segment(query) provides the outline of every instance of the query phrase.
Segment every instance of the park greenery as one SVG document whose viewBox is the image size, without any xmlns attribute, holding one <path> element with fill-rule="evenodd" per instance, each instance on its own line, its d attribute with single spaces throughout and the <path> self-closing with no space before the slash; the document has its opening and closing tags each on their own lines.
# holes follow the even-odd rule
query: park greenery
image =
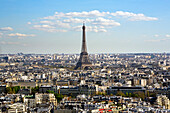
<svg viewBox="0 0 170 113">
<path fill-rule="evenodd" d="M 31 93 L 34 94 L 39 92 L 39 86 L 35 86 L 37 87 L 31 88 Z"/>
<path fill-rule="evenodd" d="M 6 92 L 9 94 L 14 94 L 18 93 L 19 89 L 20 91 L 20 86 L 15 86 L 11 87 L 7 87 L 6 89 Z"/>
<path fill-rule="evenodd" d="M 61 94 L 55 93 L 54 91 L 48 90 L 47 89 L 47 93 L 53 93 L 54 94 L 56 99 L 57 99 L 57 102 L 59 102 L 65 97 Z"/>
<path fill-rule="evenodd" d="M 139 91 L 138 91 L 131 93 L 127 93 L 129 92 L 123 93 L 122 91 L 118 91 L 116 95 L 116 96 L 129 97 L 134 97 L 141 98 L 143 101 L 147 95 L 147 97 L 156 97 L 156 94 L 155 93 L 151 93 L 147 92 L 146 96 L 145 94 L 146 93 Z M 14 94 L 19 93 L 17 92 L 21 89 L 25 89 L 25 87 L 15 86 L 11 87 L 7 87 L 6 89 L 6 93 L 10 94 Z M 55 96 L 58 102 L 59 102 L 65 97 L 61 94 L 59 94 L 53 91 L 49 90 L 45 93 L 53 93 Z M 34 94 L 39 92 L 39 86 L 35 86 L 37 87 L 31 88 L 31 94 L 36 95 Z M 104 92 L 98 92 L 97 96 L 98 95 L 101 95 L 106 96 L 106 93 Z M 113 94 L 109 95 L 112 96 L 113 96 Z"/>
<path fill-rule="evenodd" d="M 137 91 L 133 93 L 130 93 L 126 92 L 125 95 L 122 91 L 118 91 L 116 95 L 117 96 L 130 97 L 134 97 L 141 98 L 143 101 L 145 98 L 145 93 L 140 91 Z"/>
</svg>

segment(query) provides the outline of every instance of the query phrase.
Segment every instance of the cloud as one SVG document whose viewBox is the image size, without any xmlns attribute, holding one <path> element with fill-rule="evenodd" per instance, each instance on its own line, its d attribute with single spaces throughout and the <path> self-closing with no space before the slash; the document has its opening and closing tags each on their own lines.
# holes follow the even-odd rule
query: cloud
<svg viewBox="0 0 170 113">
<path fill-rule="evenodd" d="M 144 41 L 148 42 L 155 42 L 166 41 L 170 40 L 170 38 L 164 38 L 162 39 L 157 39 L 147 40 Z"/>
<path fill-rule="evenodd" d="M 92 24 L 96 25 L 105 26 L 120 26 L 120 23 L 116 22 L 113 20 L 111 20 L 99 17 L 100 18 L 96 18 L 93 22 L 92 20 Z"/>
<path fill-rule="evenodd" d="M 50 25 L 44 24 L 46 25 L 34 25 L 33 27 L 38 29 L 41 28 L 51 28 L 49 29 L 54 28 L 56 27 Z"/>
<path fill-rule="evenodd" d="M 49 25 L 34 25 L 33 28 L 34 29 L 40 30 L 48 32 L 67 32 L 67 30 L 61 29 L 56 29 L 56 27 Z"/>
<path fill-rule="evenodd" d="M 32 22 L 28 22 L 26 23 L 30 25 L 31 23 Z"/>
<path fill-rule="evenodd" d="M 166 41 L 170 40 L 170 35 L 166 34 L 168 35 L 164 35 L 162 36 L 158 34 L 156 34 L 153 36 L 157 38 L 155 38 L 150 40 L 144 40 L 147 42 L 157 42 Z M 164 38 L 161 38 L 162 37 Z"/>
<path fill-rule="evenodd" d="M 0 44 L 7 45 L 5 44 L 10 45 L 18 45 L 20 43 L 18 42 L 7 42 L 4 41 L 0 42 Z"/>
<path fill-rule="evenodd" d="M 121 16 L 125 18 L 128 18 L 128 20 L 133 21 L 151 21 L 158 20 L 158 18 L 154 17 L 148 17 L 143 14 L 137 14 L 130 12 L 116 11 L 115 13 L 111 13 L 112 16 Z"/>
<path fill-rule="evenodd" d="M 52 16 L 43 17 L 42 19 L 50 19 L 50 20 L 66 17 L 66 18 L 75 17 L 94 17 L 92 18 L 97 17 L 105 16 L 109 14 L 109 12 L 101 12 L 97 10 L 92 10 L 94 11 L 85 12 L 87 11 L 77 12 L 70 12 L 66 13 L 60 12 L 54 12 L 56 13 Z"/>
<path fill-rule="evenodd" d="M 56 13 L 56 17 L 97 17 L 106 16 L 106 15 L 110 13 L 108 12 L 100 12 L 97 10 L 92 10 L 94 11 L 85 12 L 87 11 L 79 12 L 71 12 L 67 13 L 63 14 L 65 13 L 60 13 L 56 12 L 55 15 Z"/>
<path fill-rule="evenodd" d="M 159 37 L 159 35 L 157 34 L 155 34 L 154 37 Z"/>
<path fill-rule="evenodd" d="M 168 34 L 167 34 L 162 37 L 170 38 L 170 35 Z M 154 37 L 160 37 L 162 35 L 155 34 Z"/>
<path fill-rule="evenodd" d="M 102 28 L 102 30 L 100 27 L 94 26 L 87 26 L 86 29 L 87 31 L 92 32 L 107 32 L 107 30 Z M 72 28 L 74 29 L 72 30 L 77 31 L 81 31 L 82 27 L 83 26 L 76 26 Z"/>
<path fill-rule="evenodd" d="M 52 19 L 50 20 L 62 18 L 64 17 L 65 18 L 76 18 L 74 17 L 78 18 L 81 17 L 79 18 L 86 17 L 91 18 L 102 17 L 113 16 L 110 18 L 120 16 L 125 18 L 129 18 L 130 21 L 148 21 L 157 20 L 159 19 L 155 17 L 151 17 L 145 16 L 145 15 L 141 13 L 137 14 L 130 12 L 119 11 L 113 12 L 101 12 L 97 10 L 92 10 L 94 11 L 85 12 L 87 11 L 77 12 L 71 12 L 67 13 L 59 12 L 54 12 L 56 13 L 52 16 L 50 16 L 42 18 L 43 19 Z"/>
<path fill-rule="evenodd" d="M 10 27 L 2 27 L 4 28 L 0 28 L 0 31 L 12 31 L 14 29 Z"/>
<path fill-rule="evenodd" d="M 157 18 L 151 17 L 147 17 L 143 15 L 144 16 L 140 16 L 132 17 L 128 20 L 133 21 L 142 21 L 140 20 L 147 21 L 154 21 L 159 19 Z"/>
<path fill-rule="evenodd" d="M 46 21 L 40 21 L 40 23 L 45 24 L 54 24 L 50 21 L 44 20 Z"/>
<path fill-rule="evenodd" d="M 92 20 L 88 19 L 83 20 L 85 19 L 74 18 L 70 18 L 68 19 L 64 19 L 63 22 L 70 23 L 82 23 L 83 21 L 90 22 Z"/>
<path fill-rule="evenodd" d="M 102 12 L 97 10 L 93 10 L 93 11 L 71 12 L 66 13 L 60 12 L 55 12 L 55 14 L 54 15 L 41 18 L 40 21 L 33 23 L 30 22 L 31 25 L 33 25 L 33 29 L 41 30 L 49 32 L 65 32 L 80 29 L 76 26 L 78 26 L 84 22 L 85 21 L 87 25 L 85 26 L 89 26 L 89 28 L 88 30 L 92 32 L 106 32 L 110 29 L 114 27 L 122 25 L 119 22 L 115 21 L 116 17 L 120 17 L 124 19 L 126 19 L 130 21 L 154 21 L 159 19 L 155 17 L 150 17 L 145 15 L 141 13 L 137 14 L 130 12 L 119 11 L 113 12 Z M 90 26 L 94 26 L 91 29 Z M 97 26 L 97 29 L 94 27 L 95 26 Z"/>
<path fill-rule="evenodd" d="M 167 35 L 164 36 L 170 38 L 170 35 L 167 34 Z"/>
<path fill-rule="evenodd" d="M 115 20 L 106 19 L 102 17 L 99 17 L 95 19 L 88 19 L 90 18 L 85 19 L 81 19 L 75 18 L 64 19 L 63 22 L 72 23 L 83 23 L 83 21 L 84 21 L 91 24 L 100 26 L 104 27 L 102 26 L 120 26 L 120 23 L 113 21 Z"/>
<path fill-rule="evenodd" d="M 1 41 L 0 44 L 5 45 L 11 45 L 24 46 L 29 46 L 27 44 L 18 42 L 13 42 L 5 41 Z"/>
<path fill-rule="evenodd" d="M 27 34 L 15 33 L 10 33 L 12 34 L 8 34 L 8 36 L 13 37 L 34 37 L 36 35 L 32 34 Z"/>
</svg>

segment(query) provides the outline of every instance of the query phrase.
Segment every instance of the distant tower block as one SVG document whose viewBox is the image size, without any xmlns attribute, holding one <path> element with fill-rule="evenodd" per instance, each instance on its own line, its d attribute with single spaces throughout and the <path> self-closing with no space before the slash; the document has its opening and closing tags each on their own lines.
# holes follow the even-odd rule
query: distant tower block
<svg viewBox="0 0 170 113">
<path fill-rule="evenodd" d="M 82 26 L 83 32 L 82 47 L 79 60 L 76 65 L 75 69 L 80 69 L 85 70 L 92 69 L 92 63 L 90 61 L 87 51 L 86 43 L 85 30 L 85 26 L 83 23 L 83 28 Z"/>
</svg>

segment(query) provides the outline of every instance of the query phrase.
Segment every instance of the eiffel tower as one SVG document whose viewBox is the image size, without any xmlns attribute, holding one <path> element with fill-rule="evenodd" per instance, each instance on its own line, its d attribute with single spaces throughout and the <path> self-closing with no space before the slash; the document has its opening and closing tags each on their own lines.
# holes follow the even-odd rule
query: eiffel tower
<svg viewBox="0 0 170 113">
<path fill-rule="evenodd" d="M 79 60 L 76 65 L 75 69 L 80 69 L 84 70 L 85 68 L 85 70 L 90 69 L 92 69 L 92 63 L 90 61 L 87 51 L 86 43 L 85 30 L 85 25 L 83 22 L 83 28 L 82 26 L 83 32 L 82 47 Z"/>
</svg>

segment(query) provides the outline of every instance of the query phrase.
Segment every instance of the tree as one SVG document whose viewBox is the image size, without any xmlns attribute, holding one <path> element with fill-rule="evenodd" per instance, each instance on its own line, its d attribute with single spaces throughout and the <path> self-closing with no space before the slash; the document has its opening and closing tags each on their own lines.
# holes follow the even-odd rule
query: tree
<svg viewBox="0 0 170 113">
<path fill-rule="evenodd" d="M 7 87 L 6 90 L 8 94 L 12 94 L 13 92 L 11 87 Z"/>
<path fill-rule="evenodd" d="M 106 93 L 104 92 L 101 94 L 104 96 L 106 96 Z"/>
<path fill-rule="evenodd" d="M 113 96 L 112 92 L 110 95 L 111 96 Z"/>
<path fill-rule="evenodd" d="M 156 93 L 150 93 L 149 96 L 152 97 L 156 97 Z"/>
<path fill-rule="evenodd" d="M 102 92 L 98 92 L 98 95 L 102 95 Z"/>
<path fill-rule="evenodd" d="M 61 94 L 58 94 L 56 93 L 54 94 L 56 99 L 57 99 L 57 102 L 59 102 L 65 97 Z"/>
<path fill-rule="evenodd" d="M 145 96 L 145 93 L 140 91 L 137 91 L 133 93 L 135 94 L 143 100 L 144 100 Z"/>
<path fill-rule="evenodd" d="M 37 87 L 31 88 L 31 93 L 34 94 L 38 92 L 39 92 L 39 86 L 35 86 Z"/>
<path fill-rule="evenodd" d="M 117 96 L 123 96 L 124 98 L 125 94 L 121 91 L 118 91 L 116 95 Z"/>
<path fill-rule="evenodd" d="M 127 98 L 129 95 L 127 91 L 125 95 Z"/>
<path fill-rule="evenodd" d="M 13 93 L 18 93 L 19 89 L 20 91 L 20 86 L 14 86 L 13 88 L 12 86 Z"/>
<path fill-rule="evenodd" d="M 61 94 L 55 93 L 54 91 L 48 90 L 47 89 L 47 93 L 51 93 L 55 95 L 55 97 L 57 100 L 57 102 L 59 102 L 65 97 Z"/>
<path fill-rule="evenodd" d="M 20 91 L 20 86 L 16 86 L 12 87 L 8 87 L 6 88 L 6 92 L 10 94 L 14 94 L 18 93 L 19 89 Z"/>
<path fill-rule="evenodd" d="M 49 93 L 53 93 L 54 95 L 54 91 L 48 90 L 45 92 Z"/>
<path fill-rule="evenodd" d="M 129 93 L 128 97 L 132 97 L 132 93 Z"/>
</svg>

